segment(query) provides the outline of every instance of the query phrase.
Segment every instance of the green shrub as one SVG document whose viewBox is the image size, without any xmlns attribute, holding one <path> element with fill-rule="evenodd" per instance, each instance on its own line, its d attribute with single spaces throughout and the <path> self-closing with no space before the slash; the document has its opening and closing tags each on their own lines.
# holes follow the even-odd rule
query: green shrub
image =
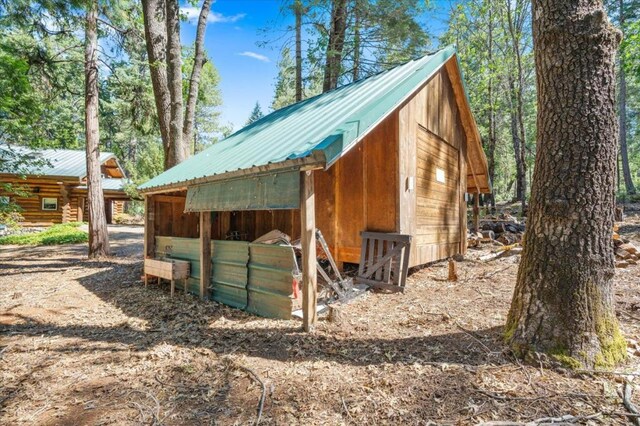
<svg viewBox="0 0 640 426">
<path fill-rule="evenodd" d="M 17 211 L 0 211 L 0 224 L 4 224 L 11 230 L 19 228 L 19 223 L 24 221 L 23 216 Z"/>
<path fill-rule="evenodd" d="M 88 241 L 88 233 L 77 228 L 82 224 L 78 222 L 71 222 L 63 224 L 56 224 L 42 231 L 32 233 L 11 235 L 0 237 L 0 245 L 53 245 L 66 244 L 83 243 Z"/>
</svg>

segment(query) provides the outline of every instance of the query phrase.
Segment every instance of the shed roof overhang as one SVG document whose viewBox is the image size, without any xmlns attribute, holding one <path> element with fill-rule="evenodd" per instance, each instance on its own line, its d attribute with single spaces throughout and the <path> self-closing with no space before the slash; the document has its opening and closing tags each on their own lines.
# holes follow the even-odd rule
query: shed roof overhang
<svg viewBox="0 0 640 426">
<path fill-rule="evenodd" d="M 482 139 L 480 135 L 469 103 L 456 54 L 452 58 L 448 60 L 445 66 L 451 81 L 460 115 L 461 120 L 467 140 L 466 161 L 467 159 L 467 193 L 491 193 L 492 190 L 488 172 L 488 163 L 482 147 Z"/>
<path fill-rule="evenodd" d="M 266 210 L 273 210 L 299 207 L 299 179 L 293 178 L 293 174 L 298 175 L 302 171 L 323 169 L 327 163 L 323 151 L 312 151 L 308 156 L 234 171 L 172 184 L 140 190 L 143 195 L 150 195 L 176 191 L 187 191 L 187 203 L 184 211 Z M 295 186 L 296 207 L 287 207 L 292 204 L 290 197 Z M 240 187 L 249 194 L 225 194 L 225 192 L 239 191 Z M 207 197 L 215 197 L 216 202 L 203 200 Z M 289 196 L 281 196 L 278 191 L 285 191 Z M 250 197 L 257 197 L 253 202 Z"/>
</svg>

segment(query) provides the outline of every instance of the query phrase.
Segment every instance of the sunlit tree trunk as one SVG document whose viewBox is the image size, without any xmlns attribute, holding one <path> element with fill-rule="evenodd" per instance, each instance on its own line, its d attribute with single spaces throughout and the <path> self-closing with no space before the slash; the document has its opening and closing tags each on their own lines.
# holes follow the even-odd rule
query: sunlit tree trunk
<svg viewBox="0 0 640 426">
<path fill-rule="evenodd" d="M 295 15 L 295 101 L 298 102 L 302 100 L 302 39 L 301 32 L 303 8 L 301 0 L 296 0 L 293 6 Z"/>
<path fill-rule="evenodd" d="M 537 119 L 537 152 L 524 248 L 506 328 L 506 337 L 515 353 L 524 357 L 536 351 L 546 352 L 573 366 L 611 366 L 626 357 L 626 344 L 615 317 L 612 284 L 614 260 L 611 236 L 615 203 L 615 187 L 617 140 L 617 125 L 615 103 L 615 57 L 621 34 L 609 22 L 601 0 L 533 0 L 533 30 L 537 83 L 538 114 Z"/>
<path fill-rule="evenodd" d="M 102 187 L 102 180 L 100 167 L 98 105 L 98 63 L 97 23 L 98 7 L 97 0 L 91 0 L 87 7 L 85 31 L 85 60 L 84 64 L 85 78 L 85 128 L 86 150 L 87 187 L 89 238 L 89 247 L 88 254 L 90 258 L 102 257 L 110 255 L 108 233 L 105 211 L 105 205 Z"/>
<path fill-rule="evenodd" d="M 340 75 L 342 62 L 342 57 L 346 32 L 347 14 L 347 0 L 332 0 L 331 25 L 326 54 L 326 61 L 324 73 L 323 92 L 331 90 L 337 87 L 338 79 Z"/>
<path fill-rule="evenodd" d="M 183 145 L 186 150 L 185 158 L 189 156 L 188 148 L 193 136 L 195 117 L 201 72 L 206 60 L 204 49 L 204 41 L 208 16 L 211 8 L 212 0 L 204 0 L 199 16 L 196 32 L 194 57 L 191 75 L 189 80 L 189 84 L 182 136 Z"/>
<path fill-rule="evenodd" d="M 620 51 L 619 68 L 619 130 L 620 150 L 623 175 L 626 192 L 629 194 L 635 194 L 636 190 L 633 181 L 629 165 L 627 138 L 627 131 L 626 116 L 627 112 L 626 103 L 627 92 L 626 81 L 626 77 L 624 67 L 624 59 Z M 624 32 L 625 17 L 624 4 L 624 0 L 619 0 L 619 23 L 620 27 Z"/>
<path fill-rule="evenodd" d="M 160 132 L 163 143 L 164 161 L 164 170 L 169 169 L 173 164 L 169 163 L 171 144 L 169 126 L 171 120 L 170 115 L 170 97 L 167 80 L 166 59 L 166 48 L 167 42 L 165 18 L 165 0 L 142 0 L 146 44 L 150 73 L 159 125 Z"/>
</svg>

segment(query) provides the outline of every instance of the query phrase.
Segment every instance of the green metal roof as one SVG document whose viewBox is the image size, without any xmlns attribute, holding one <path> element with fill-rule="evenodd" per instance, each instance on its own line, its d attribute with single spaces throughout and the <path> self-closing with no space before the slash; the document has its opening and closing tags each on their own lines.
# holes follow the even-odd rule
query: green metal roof
<svg viewBox="0 0 640 426">
<path fill-rule="evenodd" d="M 392 69 L 275 111 L 192 157 L 159 175 L 139 187 L 143 190 L 150 190 L 161 187 L 169 187 L 205 178 L 271 164 L 310 157 L 316 151 L 321 151 L 325 160 L 324 165 L 328 167 L 375 125 L 388 115 L 455 54 L 455 49 L 451 46 Z"/>
<path fill-rule="evenodd" d="M 132 182 L 130 179 L 124 178 L 102 178 L 102 187 L 103 191 L 117 191 L 124 192 L 124 187 Z M 88 189 L 86 184 L 77 187 L 77 189 Z"/>
<path fill-rule="evenodd" d="M 26 147 L 14 145 L 10 146 L 0 142 L 0 173 L 22 174 L 40 176 L 75 177 L 80 179 L 86 177 L 86 151 L 58 149 L 33 149 Z M 101 152 L 99 160 L 101 164 L 110 159 L 115 158 L 114 154 L 107 152 Z M 16 170 L 11 168 L 18 158 L 22 164 L 19 166 L 20 170 Z"/>
</svg>

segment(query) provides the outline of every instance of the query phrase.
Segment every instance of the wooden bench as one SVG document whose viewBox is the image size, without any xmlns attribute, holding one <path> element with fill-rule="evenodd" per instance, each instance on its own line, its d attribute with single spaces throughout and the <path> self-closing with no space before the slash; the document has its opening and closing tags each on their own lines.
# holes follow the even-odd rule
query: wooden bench
<svg viewBox="0 0 640 426">
<path fill-rule="evenodd" d="M 175 280 L 183 280 L 185 295 L 187 291 L 187 280 L 190 274 L 190 262 L 188 261 L 167 258 L 157 259 L 147 258 L 144 262 L 144 270 L 145 288 L 148 284 L 148 277 L 150 276 L 157 277 L 159 285 L 161 279 L 166 279 L 171 281 L 171 296 L 173 297 L 175 290 Z"/>
</svg>

